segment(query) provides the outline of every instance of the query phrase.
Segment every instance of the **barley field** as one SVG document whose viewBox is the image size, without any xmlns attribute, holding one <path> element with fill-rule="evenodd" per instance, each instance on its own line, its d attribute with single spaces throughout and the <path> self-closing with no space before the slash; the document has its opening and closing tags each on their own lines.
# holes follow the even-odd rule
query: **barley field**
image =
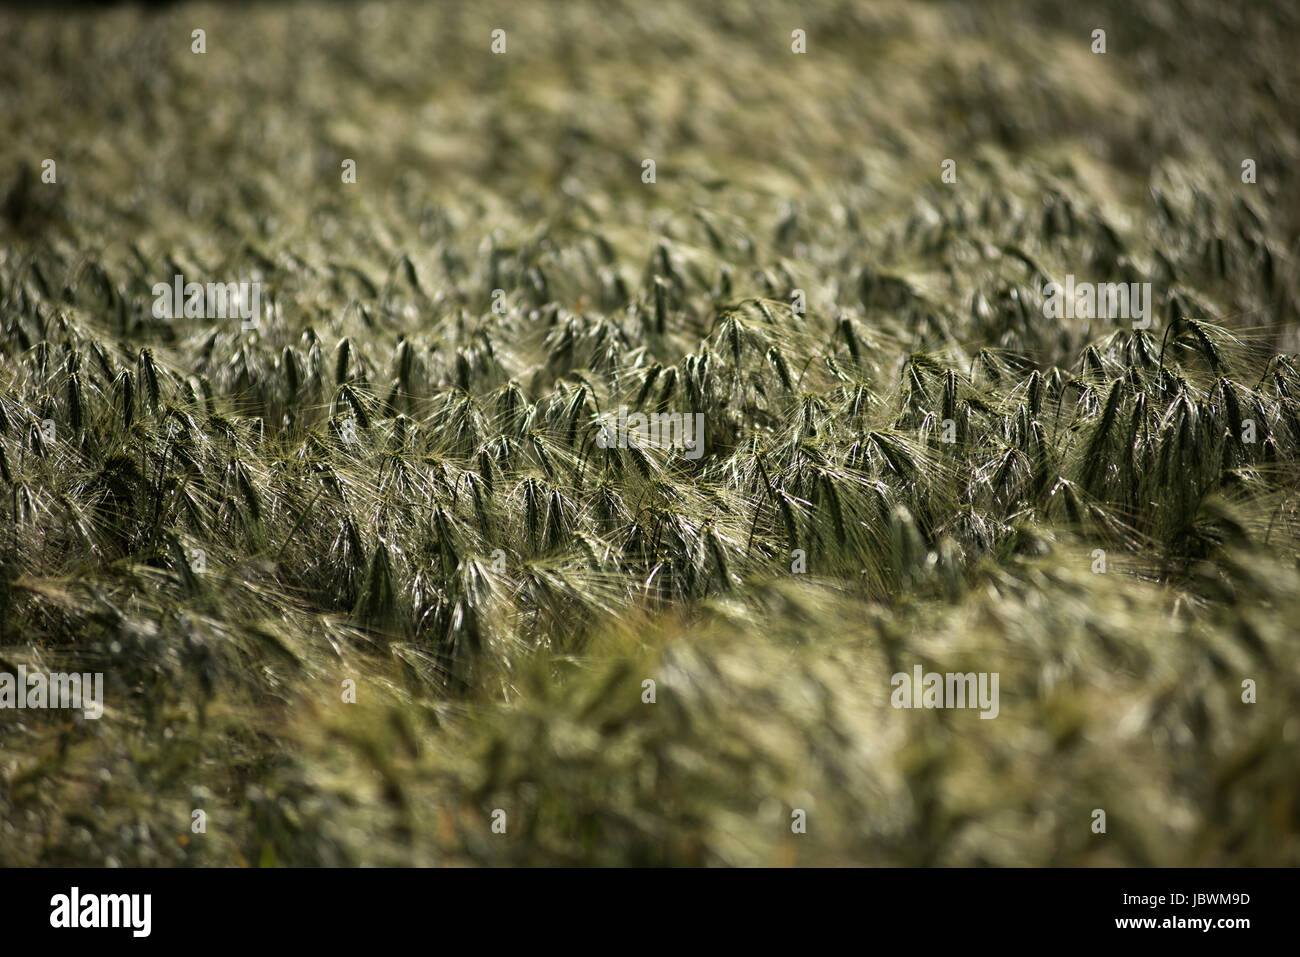
<svg viewBox="0 0 1300 957">
<path fill-rule="evenodd" d="M 1300 323 L 1297 311 L 1300 11 L 1293 4 L 1173 0 L 1002 2 L 480 2 L 199 4 L 15 7 L 0 12 L 0 675 L 102 674 L 102 711 L 0 703 L 0 866 L 917 866 L 1300 865 Z M 901 707 L 897 676 L 995 675 L 994 702 Z"/>
</svg>

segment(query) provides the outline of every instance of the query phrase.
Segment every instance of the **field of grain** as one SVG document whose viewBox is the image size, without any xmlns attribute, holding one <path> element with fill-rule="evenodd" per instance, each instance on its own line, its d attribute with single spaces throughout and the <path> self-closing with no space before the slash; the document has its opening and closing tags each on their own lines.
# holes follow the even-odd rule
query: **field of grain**
<svg viewBox="0 0 1300 957">
<path fill-rule="evenodd" d="M 1288 3 L 1151 0 L 1012 2 L 482 2 L 184 4 L 0 10 L 0 672 L 103 674 L 103 711 L 0 706 L 0 866 L 426 865 L 1300 865 L 1300 337 L 1297 307 L 1300 10 Z M 894 678 L 915 671 L 998 676 L 997 709 L 898 707 Z M 1050 283 L 1145 288 L 1150 307 L 1127 318 L 1052 308 Z M 258 290 L 251 319 L 159 298 L 176 278 Z M 629 439 L 619 412 L 698 420 L 697 445 Z"/>
</svg>

